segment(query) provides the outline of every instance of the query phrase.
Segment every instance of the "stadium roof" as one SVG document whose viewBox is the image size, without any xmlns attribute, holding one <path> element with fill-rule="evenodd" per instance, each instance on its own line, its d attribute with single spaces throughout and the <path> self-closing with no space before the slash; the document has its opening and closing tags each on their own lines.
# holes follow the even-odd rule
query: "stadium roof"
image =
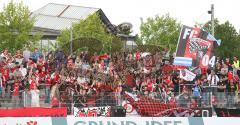
<svg viewBox="0 0 240 125">
<path fill-rule="evenodd" d="M 71 5 L 58 4 L 54 3 L 50 3 L 31 13 L 32 14 L 30 15 L 35 17 L 35 21 L 34 28 L 35 30 L 39 29 L 43 30 L 44 28 L 44 32 L 49 32 L 55 31 L 55 34 L 59 34 L 61 30 L 71 27 L 73 23 L 76 23 L 87 18 L 90 15 L 95 13 L 99 13 L 100 17 L 103 22 L 107 27 L 109 32 L 116 34 L 116 32 L 115 28 L 111 23 L 103 12 L 100 8 L 87 7 Z M 47 34 L 49 33 L 44 33 Z"/>
</svg>

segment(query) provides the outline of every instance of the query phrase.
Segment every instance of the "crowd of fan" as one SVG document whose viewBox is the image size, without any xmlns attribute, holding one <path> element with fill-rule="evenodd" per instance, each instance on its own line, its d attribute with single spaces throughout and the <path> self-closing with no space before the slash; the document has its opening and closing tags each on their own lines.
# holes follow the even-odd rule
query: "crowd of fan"
<svg viewBox="0 0 240 125">
<path fill-rule="evenodd" d="M 50 52 L 47 54 L 42 54 L 37 48 L 33 53 L 26 49 L 22 52 L 17 50 L 14 56 L 6 49 L 1 53 L 0 66 L 0 104 L 7 101 L 14 107 L 40 107 L 42 98 L 45 104 L 49 104 L 53 107 L 61 105 L 65 106 L 69 104 L 76 104 L 75 107 L 80 107 L 98 105 L 98 99 L 113 93 L 121 95 L 125 91 L 152 97 L 166 103 L 177 103 L 181 106 L 190 106 L 194 104 L 196 106 L 209 106 L 212 101 L 211 94 L 219 104 L 227 104 L 232 106 L 238 103 L 237 100 L 239 81 L 239 60 L 235 57 L 232 63 L 229 58 L 223 61 L 218 57 L 216 61 L 216 66 L 212 70 L 196 68 L 192 70 L 197 76 L 194 81 L 186 81 L 180 78 L 180 73 L 177 69 L 183 67 L 177 67 L 172 65 L 172 57 L 168 55 L 167 51 L 152 53 L 141 52 L 137 50 L 134 52 L 122 52 L 109 54 L 107 53 L 101 55 L 95 54 L 91 55 L 87 51 L 67 56 L 62 51 Z M 117 101 L 113 101 L 110 103 L 118 103 Z M 114 97 L 112 100 L 117 100 Z"/>
</svg>

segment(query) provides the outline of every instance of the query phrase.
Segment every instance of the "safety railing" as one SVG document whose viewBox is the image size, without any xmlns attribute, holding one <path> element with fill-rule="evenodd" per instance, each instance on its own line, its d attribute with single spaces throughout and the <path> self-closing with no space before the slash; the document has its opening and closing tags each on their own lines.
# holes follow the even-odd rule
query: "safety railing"
<svg viewBox="0 0 240 125">
<path fill-rule="evenodd" d="M 129 100 L 124 93 L 98 93 L 100 94 L 93 93 L 89 93 L 84 95 L 75 93 L 74 91 L 70 92 L 63 91 L 58 93 L 60 94 L 52 99 L 50 90 L 40 89 L 39 91 L 39 95 L 33 95 L 37 93 L 29 91 L 24 91 L 20 92 L 17 96 L 10 93 L 5 93 L 5 97 L 0 97 L 0 108 L 6 109 L 10 109 L 22 107 L 68 107 L 69 113 L 73 113 L 74 107 L 81 108 L 93 107 L 116 106 L 123 106 L 123 102 L 134 103 Z M 198 95 L 200 96 L 196 96 L 190 91 L 188 92 L 183 92 L 179 94 L 159 92 L 155 92 L 144 94 L 137 94 L 131 93 L 135 97 L 132 97 L 132 101 L 136 101 L 143 100 L 146 102 L 151 101 L 163 104 L 173 104 L 177 107 L 187 108 L 191 107 L 196 108 L 196 107 L 201 108 L 207 108 L 215 106 L 221 108 L 240 108 L 240 95 L 235 92 L 218 92 L 214 93 L 210 92 L 203 92 Z M 151 103 L 145 103 L 147 104 L 151 105 Z M 149 98 L 147 99 L 144 100 L 144 98 Z M 39 98 L 34 98 L 37 96 Z"/>
</svg>

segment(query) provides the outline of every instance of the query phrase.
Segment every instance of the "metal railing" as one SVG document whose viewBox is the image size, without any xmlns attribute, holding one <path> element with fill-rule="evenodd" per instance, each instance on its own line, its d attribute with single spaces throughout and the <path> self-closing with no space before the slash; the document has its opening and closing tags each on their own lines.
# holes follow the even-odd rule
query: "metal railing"
<svg viewBox="0 0 240 125">
<path fill-rule="evenodd" d="M 73 108 L 76 107 L 80 108 L 91 107 L 114 106 L 121 106 L 123 101 L 128 101 L 124 94 L 116 93 L 106 93 L 94 94 L 94 93 L 83 95 L 77 94 L 73 92 L 68 93 L 64 92 L 59 92 L 59 96 L 54 102 L 54 98 L 50 98 L 50 90 L 40 89 L 39 92 L 39 98 L 37 101 L 38 104 L 35 104 L 31 92 L 25 91 L 20 92 L 18 96 L 13 96 L 12 93 L 5 93 L 5 96 L 0 98 L 0 108 L 7 109 L 12 109 L 22 107 L 68 107 L 69 114 L 73 112 Z M 225 92 L 216 92 L 218 93 L 204 92 L 200 93 L 200 96 L 194 96 L 191 91 L 183 93 L 177 94 L 171 93 L 171 94 L 156 92 L 145 94 L 138 94 L 138 97 L 147 97 L 153 99 L 159 103 L 170 104 L 174 104 L 178 107 L 188 108 L 191 107 L 196 107 L 203 108 L 215 106 L 221 108 L 240 108 L 240 96 L 238 93 L 234 92 L 229 93 Z"/>
</svg>

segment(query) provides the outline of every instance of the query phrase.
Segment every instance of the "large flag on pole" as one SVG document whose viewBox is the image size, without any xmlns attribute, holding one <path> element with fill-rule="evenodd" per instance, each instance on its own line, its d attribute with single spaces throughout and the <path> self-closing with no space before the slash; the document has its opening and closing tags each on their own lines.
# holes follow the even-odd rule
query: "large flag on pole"
<svg viewBox="0 0 240 125">
<path fill-rule="evenodd" d="M 213 67 L 215 64 L 215 57 L 213 53 L 214 48 L 219 45 L 218 42 L 212 35 L 205 31 L 199 28 L 194 28 L 183 25 L 179 38 L 178 44 L 177 47 L 176 56 L 174 60 L 174 65 L 189 66 L 205 68 L 209 67 L 207 66 Z"/>
</svg>

